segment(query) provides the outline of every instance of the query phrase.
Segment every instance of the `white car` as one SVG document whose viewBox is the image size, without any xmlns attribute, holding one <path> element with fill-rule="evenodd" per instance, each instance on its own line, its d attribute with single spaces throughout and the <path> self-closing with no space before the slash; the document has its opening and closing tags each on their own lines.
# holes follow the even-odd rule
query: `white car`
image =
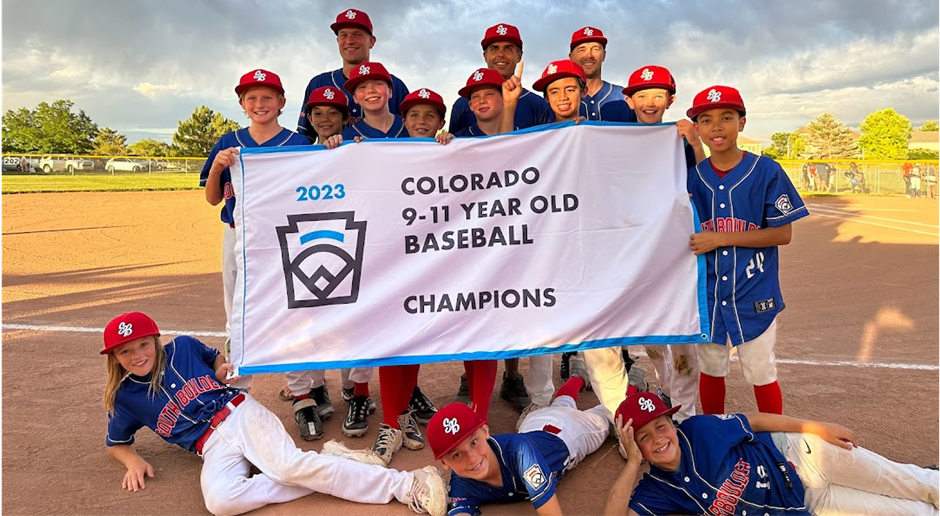
<svg viewBox="0 0 940 516">
<path fill-rule="evenodd" d="M 147 168 L 145 164 L 130 158 L 122 157 L 116 157 L 108 160 L 105 166 L 107 172 L 112 173 L 116 171 L 133 172 L 138 172 Z"/>
<path fill-rule="evenodd" d="M 58 172 L 65 171 L 72 174 L 76 171 L 91 171 L 94 167 L 94 162 L 88 159 L 44 156 L 39 161 L 38 168 L 46 173 Z"/>
</svg>

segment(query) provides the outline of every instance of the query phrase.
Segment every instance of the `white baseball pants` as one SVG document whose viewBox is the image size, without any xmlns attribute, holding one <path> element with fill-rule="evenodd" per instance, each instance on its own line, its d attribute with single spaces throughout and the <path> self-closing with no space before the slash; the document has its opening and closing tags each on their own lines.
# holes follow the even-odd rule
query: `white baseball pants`
<svg viewBox="0 0 940 516">
<path fill-rule="evenodd" d="M 681 404 L 682 408 L 672 416 L 679 422 L 684 421 L 695 414 L 695 404 L 698 394 L 699 370 L 697 344 L 676 344 L 674 345 L 644 345 L 647 355 L 653 365 L 656 377 L 661 389 L 671 400 L 673 404 Z"/>
<path fill-rule="evenodd" d="M 607 410 L 608 419 L 613 422 L 615 413 L 621 402 L 625 399 L 628 386 L 628 378 L 621 352 L 621 347 L 614 346 L 605 348 L 587 350 L 583 352 L 583 356 L 593 389 L 599 401 Z"/>
<path fill-rule="evenodd" d="M 777 373 L 774 350 L 776 340 L 777 322 L 775 318 L 766 331 L 756 338 L 733 347 L 738 356 L 744 378 L 749 384 L 758 386 L 770 384 L 777 381 Z M 730 336 L 726 345 L 707 343 L 698 345 L 698 353 L 701 372 L 714 377 L 726 377 L 730 371 L 730 361 L 731 347 Z"/>
<path fill-rule="evenodd" d="M 569 451 L 569 462 L 566 470 L 572 469 L 588 455 L 594 452 L 601 446 L 608 436 L 610 428 L 607 417 L 607 410 L 602 404 L 585 411 L 578 410 L 575 400 L 569 396 L 559 396 L 549 406 L 530 413 L 524 420 L 519 429 L 519 433 L 541 431 L 547 425 L 551 425 L 560 430 L 556 435 L 564 441 Z"/>
<path fill-rule="evenodd" d="M 529 368 L 524 378 L 524 385 L 531 402 L 541 407 L 548 407 L 551 403 L 555 390 L 553 382 L 553 359 L 554 355 L 549 354 L 528 357 Z"/>
<path fill-rule="evenodd" d="M 237 266 L 235 256 L 236 229 L 226 225 L 223 235 L 222 258 L 223 299 L 226 316 L 225 329 L 226 335 L 230 335 L 231 327 L 231 319 L 237 274 Z M 251 376 L 243 376 L 230 384 L 233 387 L 245 390 L 249 390 L 250 384 Z M 226 360 L 231 360 L 229 349 L 225 349 Z"/>
</svg>

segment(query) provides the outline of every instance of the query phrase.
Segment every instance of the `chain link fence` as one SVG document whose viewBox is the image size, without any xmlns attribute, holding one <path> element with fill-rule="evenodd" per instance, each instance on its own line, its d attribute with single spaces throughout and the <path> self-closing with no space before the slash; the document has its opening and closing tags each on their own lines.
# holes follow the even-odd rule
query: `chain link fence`
<svg viewBox="0 0 940 516">
<path fill-rule="evenodd" d="M 74 155 L 37 155 L 3 154 L 3 174 L 83 175 L 102 174 L 137 174 L 170 173 L 199 174 L 207 158 L 188 158 L 116 156 Z"/>
<path fill-rule="evenodd" d="M 935 196 L 938 171 L 938 160 L 895 161 L 843 160 L 779 160 L 792 183 L 802 192 L 814 192 L 840 194 L 869 194 L 912 195 L 915 186 L 922 197 L 930 193 Z"/>
</svg>

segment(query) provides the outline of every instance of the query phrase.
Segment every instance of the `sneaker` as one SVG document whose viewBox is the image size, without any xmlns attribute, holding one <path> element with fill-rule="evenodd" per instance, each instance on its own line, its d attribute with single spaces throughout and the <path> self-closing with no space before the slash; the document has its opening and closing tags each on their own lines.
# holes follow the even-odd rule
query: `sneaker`
<svg viewBox="0 0 940 516">
<path fill-rule="evenodd" d="M 323 425 L 321 420 L 316 411 L 316 401 L 310 398 L 296 399 L 293 403 L 294 417 L 299 429 L 301 438 L 308 441 L 319 439 L 323 437 Z"/>
<path fill-rule="evenodd" d="M 661 387 L 657 387 L 656 393 L 658 397 L 660 397 L 664 403 L 668 408 L 672 408 L 672 404 L 671 399 L 668 395 L 665 394 Z"/>
<path fill-rule="evenodd" d="M 402 444 L 402 431 L 391 427 L 385 424 L 381 424 L 378 433 L 376 440 L 371 449 L 372 452 L 383 461 L 385 467 L 387 467 L 391 460 L 393 454 L 401 448 Z"/>
<path fill-rule="evenodd" d="M 461 375 L 460 384 L 457 394 L 454 398 L 453 402 L 466 404 L 469 405 L 470 403 L 470 394 L 467 382 L 466 374 Z"/>
<path fill-rule="evenodd" d="M 332 439 L 325 443 L 320 453 L 322 455 L 338 457 L 362 463 L 386 467 L 386 463 L 371 450 L 357 450 L 349 449 L 343 442 Z"/>
<path fill-rule="evenodd" d="M 518 372 L 514 372 L 509 376 L 504 370 L 502 383 L 500 389 L 500 397 L 503 399 L 512 403 L 515 410 L 521 413 L 531 402 L 525 388 L 523 376 Z"/>
<path fill-rule="evenodd" d="M 645 379 L 646 375 L 645 370 L 638 366 L 636 366 L 629 371 L 628 378 L 628 385 L 635 387 L 638 392 L 645 392 L 649 391 L 649 386 Z"/>
<path fill-rule="evenodd" d="M 370 397 L 362 396 L 354 396 L 350 402 L 346 418 L 342 426 L 342 430 L 343 434 L 349 437 L 358 437 L 364 435 L 368 430 L 368 422 L 367 417 L 370 413 L 369 408 Z"/>
<path fill-rule="evenodd" d="M 427 513 L 433 516 L 443 516 L 447 514 L 447 490 L 440 472 L 433 466 L 426 466 L 420 469 L 412 471 L 414 477 L 414 484 L 408 496 L 410 499 L 409 508 L 413 511 L 420 514 Z"/>
<path fill-rule="evenodd" d="M 316 411 L 321 420 L 325 421 L 331 417 L 334 413 L 334 407 L 331 402 L 327 386 L 325 385 L 311 389 L 310 393 L 310 397 L 316 401 Z"/>
<path fill-rule="evenodd" d="M 420 388 L 416 386 L 413 391 L 407 410 L 412 412 L 415 420 L 420 423 L 427 425 L 430 420 L 437 412 L 437 410 L 433 403 L 424 395 Z"/>
<path fill-rule="evenodd" d="M 577 354 L 576 352 L 562 352 L 560 371 L 560 376 L 563 381 L 567 381 L 570 376 L 570 367 L 569 362 L 571 357 Z"/>
<path fill-rule="evenodd" d="M 425 439 L 420 430 L 413 411 L 409 410 L 398 416 L 398 421 L 402 436 L 402 444 L 407 448 L 411 450 L 419 450 L 425 447 Z"/>
<path fill-rule="evenodd" d="M 349 404 L 355 396 L 354 392 L 354 388 L 342 388 L 342 398 L 345 403 Z M 376 409 L 376 405 L 374 401 L 371 397 L 368 397 L 369 409 L 369 414 L 375 413 Z"/>
<path fill-rule="evenodd" d="M 584 382 L 584 388 L 581 389 L 582 392 L 590 387 L 590 378 L 588 374 L 584 360 L 581 356 L 575 355 L 570 358 L 569 363 L 570 377 L 580 377 Z"/>
<path fill-rule="evenodd" d="M 528 415 L 544 407 L 542 407 L 534 403 L 530 403 L 522 412 L 517 420 L 515 429 L 517 433 L 520 432 L 520 429 L 524 421 Z"/>
</svg>

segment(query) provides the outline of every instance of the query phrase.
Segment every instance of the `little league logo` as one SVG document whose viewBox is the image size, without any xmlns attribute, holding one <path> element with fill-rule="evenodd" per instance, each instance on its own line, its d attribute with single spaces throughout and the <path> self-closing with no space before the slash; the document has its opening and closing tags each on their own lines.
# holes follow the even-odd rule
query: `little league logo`
<svg viewBox="0 0 940 516">
<path fill-rule="evenodd" d="M 126 337 L 132 334 L 133 330 L 132 328 L 132 324 L 123 322 L 121 322 L 118 327 L 118 334 L 123 337 Z"/>
<path fill-rule="evenodd" d="M 365 240 L 366 221 L 354 221 L 354 212 L 329 212 L 323 213 L 288 215 L 288 225 L 276 227 L 280 246 L 289 309 L 356 303 L 358 297 Z"/>
<path fill-rule="evenodd" d="M 787 215 L 792 211 L 793 207 L 791 203 L 787 194 L 782 194 L 776 201 L 774 205 L 782 214 Z"/>
</svg>

